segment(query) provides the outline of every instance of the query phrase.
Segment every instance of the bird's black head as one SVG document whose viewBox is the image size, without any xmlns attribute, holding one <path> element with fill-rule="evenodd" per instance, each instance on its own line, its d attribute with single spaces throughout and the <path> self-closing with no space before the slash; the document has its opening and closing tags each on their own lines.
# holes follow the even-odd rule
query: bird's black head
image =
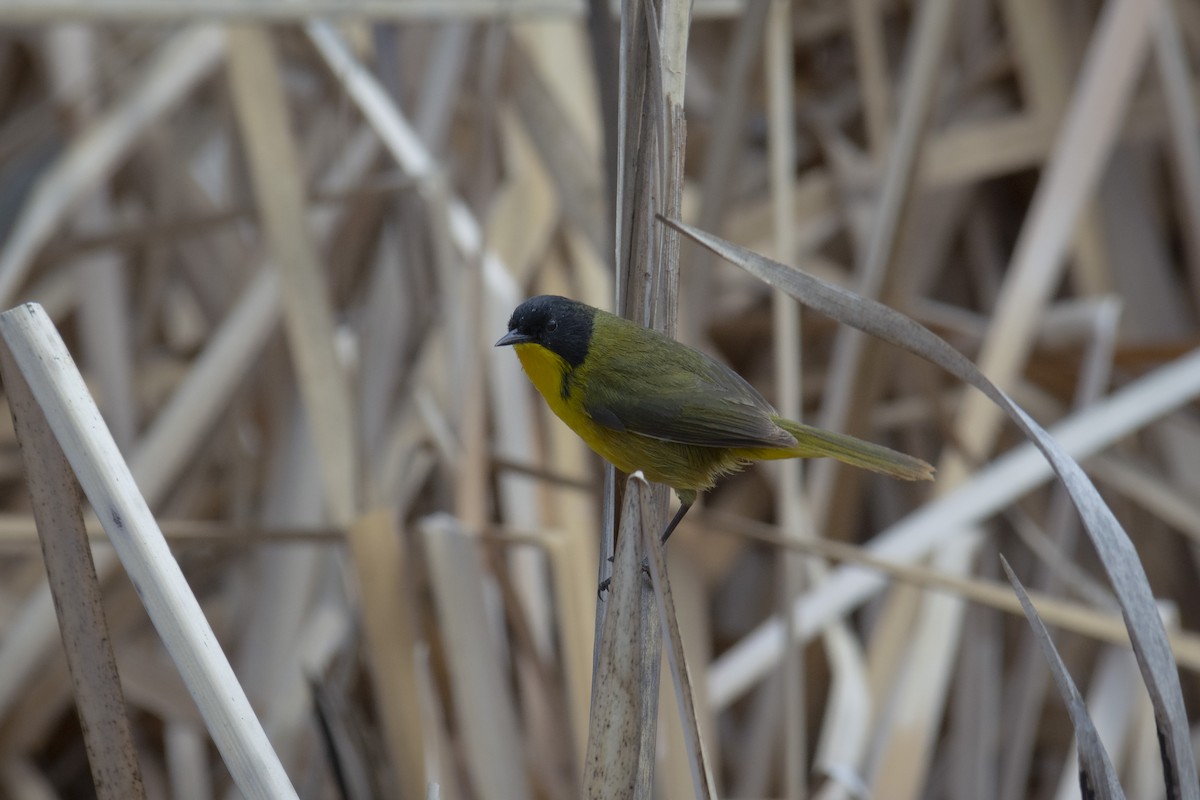
<svg viewBox="0 0 1200 800">
<path fill-rule="evenodd" d="M 573 367 L 579 366 L 587 356 L 593 329 L 595 309 L 582 303 L 561 296 L 544 295 L 528 299 L 515 309 L 508 324 L 508 333 L 497 342 L 495 346 L 503 346 L 527 343 L 539 345 L 557 354 Z"/>
</svg>

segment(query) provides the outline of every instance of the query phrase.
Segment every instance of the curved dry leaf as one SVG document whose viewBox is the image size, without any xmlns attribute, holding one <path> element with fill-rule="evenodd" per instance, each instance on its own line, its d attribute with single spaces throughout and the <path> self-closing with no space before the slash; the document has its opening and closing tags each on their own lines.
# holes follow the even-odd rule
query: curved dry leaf
<svg viewBox="0 0 1200 800">
<path fill-rule="evenodd" d="M 1111 762 L 1088 712 L 1084 701 L 1061 659 L 1046 628 L 1022 585 L 1005 558 L 1001 554 L 1000 559 L 1007 576 L 1020 602 L 1038 645 L 1042 651 L 1069 713 L 1076 735 L 1079 765 L 1081 794 L 1085 798 L 1097 798 L 1101 800 L 1124 800 L 1124 795 Z"/>
<path fill-rule="evenodd" d="M 792 295 L 804 305 L 931 361 L 976 388 L 1004 410 L 1046 458 L 1058 476 L 1078 510 L 1118 598 L 1136 656 L 1155 711 L 1169 796 L 1200 800 L 1200 787 L 1178 675 L 1167 637 L 1145 572 L 1130 539 L 1079 465 L 1061 447 L 1054 438 L 979 371 L 969 359 L 919 323 L 882 304 L 813 277 L 686 224 L 659 217 L 663 221 L 763 281 Z"/>
</svg>

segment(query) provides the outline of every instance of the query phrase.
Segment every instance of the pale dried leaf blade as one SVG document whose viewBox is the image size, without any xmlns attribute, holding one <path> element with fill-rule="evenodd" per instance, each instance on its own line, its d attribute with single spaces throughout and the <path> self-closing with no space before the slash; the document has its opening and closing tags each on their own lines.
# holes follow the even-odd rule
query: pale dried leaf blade
<svg viewBox="0 0 1200 800">
<path fill-rule="evenodd" d="M 335 522 L 346 526 L 353 521 L 358 491 L 358 480 L 352 405 L 345 376 L 334 351 L 334 319 L 326 293 L 316 243 L 305 215 L 298 154 L 290 130 L 282 74 L 269 33 L 252 26 L 233 26 L 229 34 L 231 88 L 256 198 L 262 214 L 267 243 L 281 278 L 285 327 L 321 462 L 326 499 Z"/>
<path fill-rule="evenodd" d="M 102 800 L 109 798 L 145 798 L 145 791 L 102 601 L 102 593 L 85 527 L 74 475 L 45 418 L 7 347 L 0 344 L 0 368 L 21 452 L 29 492 L 42 546 L 48 582 L 54 595 L 64 649 L 75 692 L 75 700 L 97 796 Z"/>
<path fill-rule="evenodd" d="M 392 509 L 380 509 L 364 515 L 347 532 L 347 540 L 360 585 L 366 658 L 376 693 L 381 701 L 379 713 L 384 740 L 397 783 L 404 788 L 404 797 L 418 797 L 426 782 L 423 744 L 428 734 L 422 730 L 415 657 L 415 637 L 405 586 L 403 541 L 396 530 L 396 520 Z"/>
<path fill-rule="evenodd" d="M 1000 556 L 1003 568 L 1020 602 L 1038 645 L 1043 653 L 1066 706 L 1076 733 L 1079 762 L 1081 791 L 1084 798 L 1096 797 L 1105 800 L 1123 800 L 1124 795 L 1111 762 L 1088 712 L 1086 704 L 1066 669 L 1048 632 L 1021 583 L 1004 557 Z"/>
<path fill-rule="evenodd" d="M 296 793 L 167 544 L 129 468 L 120 453 L 62 339 L 40 306 L 29 303 L 0 314 L 0 332 L 18 364 L 91 504 L 95 509 L 161 638 L 182 675 L 239 789 L 250 798 L 296 797 Z"/>
<path fill-rule="evenodd" d="M 897 580 L 931 590 L 950 593 L 976 604 L 1007 613 L 1022 614 L 1019 605 L 1003 584 L 980 578 L 959 576 L 925 566 L 914 565 L 901 560 L 876 556 L 870 549 L 822 538 L 800 539 L 788 536 L 776 526 L 739 517 L 735 518 L 708 510 L 701 518 L 701 523 L 766 544 L 847 564 L 862 566 Z M 1078 602 L 1066 600 L 1035 592 L 1034 596 L 1043 618 L 1056 628 L 1117 645 L 1129 646 L 1129 636 L 1122 617 Z M 1172 647 L 1181 668 L 1200 672 L 1200 635 L 1185 631 L 1175 631 L 1171 633 Z"/>
<path fill-rule="evenodd" d="M 520 749 L 522 738 L 512 695 L 505 683 L 506 674 L 496 666 L 501 660 L 495 633 L 489 625 L 489 609 L 485 589 L 486 575 L 476 542 L 458 520 L 441 511 L 424 519 L 421 526 L 437 608 L 438 629 L 444 644 L 454 707 L 462 737 L 465 766 L 477 790 L 500 800 L 515 800 L 532 796 Z"/>
<path fill-rule="evenodd" d="M 927 359 L 980 390 L 1011 417 L 1052 466 L 1078 510 L 1120 602 L 1140 668 L 1155 709 L 1170 796 L 1198 800 L 1200 788 L 1179 681 L 1166 633 L 1141 563 L 1130 539 L 1080 467 L 1045 430 L 984 376 L 968 358 L 919 323 L 882 304 L 803 273 L 683 223 L 663 220 L 729 261 L 776 288 L 782 289 L 810 308 Z"/>
</svg>

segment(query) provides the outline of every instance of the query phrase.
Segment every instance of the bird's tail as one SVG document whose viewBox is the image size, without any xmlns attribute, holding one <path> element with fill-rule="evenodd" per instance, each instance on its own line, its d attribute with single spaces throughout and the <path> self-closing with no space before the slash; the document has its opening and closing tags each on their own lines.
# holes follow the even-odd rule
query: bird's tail
<svg viewBox="0 0 1200 800">
<path fill-rule="evenodd" d="M 797 447 L 773 451 L 778 455 L 764 455 L 765 451 L 756 452 L 757 456 L 766 458 L 821 457 L 831 457 L 847 464 L 905 480 L 932 480 L 935 470 L 930 464 L 918 458 L 858 438 L 805 425 L 780 417 L 773 417 L 773 421 L 791 434 L 797 441 Z"/>
</svg>

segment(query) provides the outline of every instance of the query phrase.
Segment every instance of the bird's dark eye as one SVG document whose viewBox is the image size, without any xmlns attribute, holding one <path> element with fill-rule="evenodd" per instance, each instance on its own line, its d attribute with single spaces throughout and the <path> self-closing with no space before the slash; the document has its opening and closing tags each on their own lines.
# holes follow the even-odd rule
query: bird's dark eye
<svg viewBox="0 0 1200 800">
<path fill-rule="evenodd" d="M 558 324 L 556 320 L 552 319 L 547 322 L 546 327 L 546 331 L 551 333 L 557 330 Z"/>
</svg>

